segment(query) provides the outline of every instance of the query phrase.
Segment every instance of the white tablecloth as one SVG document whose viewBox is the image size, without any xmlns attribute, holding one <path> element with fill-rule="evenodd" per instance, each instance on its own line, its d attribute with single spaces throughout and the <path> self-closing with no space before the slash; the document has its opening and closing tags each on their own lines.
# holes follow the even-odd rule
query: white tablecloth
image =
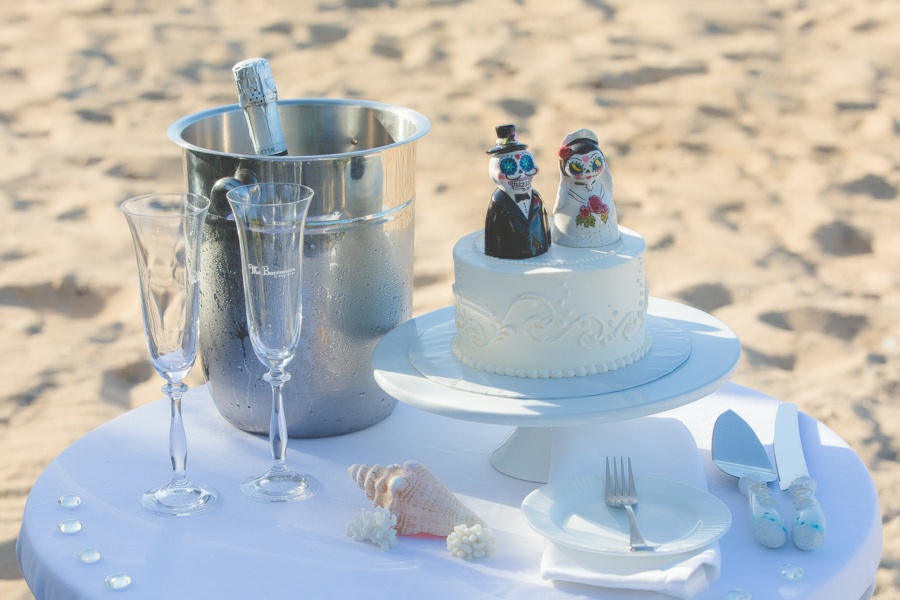
<svg viewBox="0 0 900 600">
<path fill-rule="evenodd" d="M 333 438 L 289 441 L 288 464 L 315 475 L 322 483 L 320 495 L 303 503 L 264 505 L 242 497 L 238 482 L 270 466 L 268 439 L 236 430 L 217 413 L 205 387 L 190 391 L 184 402 L 189 451 L 188 474 L 193 480 L 218 488 L 222 504 L 209 513 L 187 518 L 166 518 L 147 513 L 139 504 L 140 493 L 169 480 L 167 400 L 157 401 L 121 416 L 77 441 L 48 466 L 30 493 L 17 546 L 19 566 L 37 599 L 112 598 L 103 581 L 111 573 L 126 572 L 134 583 L 114 594 L 116 598 L 367 598 L 565 598 L 650 599 L 659 595 L 622 593 L 544 580 L 538 574 L 545 541 L 525 523 L 519 504 L 538 484 L 513 479 L 494 470 L 487 459 L 511 428 L 465 422 L 426 413 L 401 404 L 387 420 L 364 431 Z M 748 526 L 746 500 L 738 491 L 735 479 L 720 473 L 708 457 L 714 418 L 731 407 L 753 426 L 770 452 L 776 400 L 731 383 L 715 394 L 666 414 L 684 420 L 697 442 L 711 491 L 726 503 L 733 513 L 733 526 L 721 541 L 723 574 L 699 599 L 722 599 L 731 588 L 745 588 L 757 599 L 867 599 L 881 555 L 882 535 L 878 500 L 870 475 L 854 452 L 828 428 L 801 413 L 800 426 L 811 472 L 819 483 L 819 498 L 827 516 L 828 538 L 823 548 L 805 553 L 790 545 L 774 551 L 754 542 Z M 388 552 L 347 538 L 344 528 L 356 513 L 372 506 L 345 471 L 353 463 L 397 464 L 411 458 L 422 462 L 492 527 L 498 539 L 495 557 L 467 562 L 450 556 L 442 539 L 400 538 L 399 546 Z M 802 567 L 806 575 L 796 582 L 782 578 L 779 567 L 788 562 Z M 103 558 L 92 564 L 82 564 L 75 555 L 84 548 L 99 548 Z M 71 517 L 83 522 L 78 534 L 60 534 L 56 524 Z M 62 508 L 56 500 L 63 494 L 77 494 L 83 501 L 76 509 Z M 777 491 L 787 520 L 790 516 L 790 496 Z"/>
</svg>

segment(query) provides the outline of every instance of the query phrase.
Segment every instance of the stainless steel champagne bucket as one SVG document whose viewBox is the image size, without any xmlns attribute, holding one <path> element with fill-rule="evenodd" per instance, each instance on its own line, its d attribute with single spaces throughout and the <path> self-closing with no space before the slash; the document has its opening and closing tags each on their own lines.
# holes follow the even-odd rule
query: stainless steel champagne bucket
<svg viewBox="0 0 900 600">
<path fill-rule="evenodd" d="M 259 181 L 301 182 L 316 192 L 308 216 L 304 248 L 304 297 L 301 347 L 288 369 L 293 378 L 284 387 L 285 415 L 291 437 L 319 437 L 346 433 L 370 426 L 389 416 L 397 401 L 383 393 L 372 378 L 371 353 L 382 335 L 411 317 L 413 258 L 416 142 L 431 129 L 428 119 L 413 110 L 379 103 L 353 100 L 305 99 L 278 102 L 290 156 L 270 157 L 255 155 L 244 114 L 236 104 L 189 115 L 170 125 L 168 137 L 182 148 L 188 190 L 211 198 L 202 251 L 200 334 L 200 362 L 218 411 L 242 431 L 268 432 L 271 409 L 271 388 L 262 378 L 265 371 L 253 351 L 247 330 L 238 237 L 225 192 L 234 187 Z"/>
</svg>

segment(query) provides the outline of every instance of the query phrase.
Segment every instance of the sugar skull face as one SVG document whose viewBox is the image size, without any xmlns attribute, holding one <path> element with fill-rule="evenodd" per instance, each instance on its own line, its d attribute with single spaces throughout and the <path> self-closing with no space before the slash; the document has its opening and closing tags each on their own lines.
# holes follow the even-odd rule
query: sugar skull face
<svg viewBox="0 0 900 600">
<path fill-rule="evenodd" d="M 489 173 L 492 180 L 497 186 L 512 197 L 517 193 L 527 193 L 532 188 L 532 180 L 539 170 L 531 153 L 525 150 L 517 151 L 492 155 L 489 165 Z"/>
<path fill-rule="evenodd" d="M 606 168 L 605 158 L 600 150 L 594 150 L 583 154 L 573 154 L 564 160 L 563 170 L 566 175 L 574 179 L 576 183 L 580 183 L 585 184 L 601 176 Z"/>
</svg>

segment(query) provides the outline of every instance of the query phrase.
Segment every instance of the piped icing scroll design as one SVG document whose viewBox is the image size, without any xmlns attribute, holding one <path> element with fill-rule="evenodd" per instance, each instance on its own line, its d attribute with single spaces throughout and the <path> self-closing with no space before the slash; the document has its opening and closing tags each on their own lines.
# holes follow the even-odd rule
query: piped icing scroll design
<svg viewBox="0 0 900 600">
<path fill-rule="evenodd" d="M 590 315 L 583 315 L 571 323 L 561 316 L 550 301 L 545 297 L 533 294 L 526 294 L 519 297 L 511 306 L 504 318 L 507 319 L 517 306 L 529 306 L 540 312 L 536 313 L 526 319 L 524 328 L 527 337 L 538 343 L 554 343 L 563 337 L 570 331 L 578 329 L 583 331 L 577 340 L 581 347 L 588 349 L 603 347 L 607 345 L 604 325 L 598 318 Z"/>
<path fill-rule="evenodd" d="M 578 332 L 577 343 L 582 349 L 591 350 L 606 347 L 618 337 L 630 341 L 643 330 L 644 314 L 637 311 L 629 312 L 616 322 L 610 322 L 608 329 L 599 317 L 591 315 L 583 315 L 571 321 L 567 320 L 546 297 L 535 294 L 523 294 L 512 303 L 507 311 L 498 322 L 456 297 L 456 326 L 459 334 L 478 347 L 485 348 L 504 341 L 516 333 L 517 327 L 510 322 L 523 322 L 522 333 L 526 338 L 538 344 L 555 343 L 573 331 Z M 515 313 L 525 308 L 533 312 L 524 319 L 514 319 Z"/>
<path fill-rule="evenodd" d="M 624 339 L 629 340 L 633 339 L 638 334 L 644 330 L 645 320 L 645 312 L 632 312 L 627 315 L 623 322 L 623 326 L 622 335 Z"/>
<path fill-rule="evenodd" d="M 480 319 L 474 318 L 472 309 L 466 307 L 466 303 L 457 295 L 455 299 L 455 322 L 458 334 L 465 337 L 474 344 L 483 348 L 502 341 L 506 339 L 515 332 L 515 326 L 499 324 L 488 318 Z"/>
</svg>

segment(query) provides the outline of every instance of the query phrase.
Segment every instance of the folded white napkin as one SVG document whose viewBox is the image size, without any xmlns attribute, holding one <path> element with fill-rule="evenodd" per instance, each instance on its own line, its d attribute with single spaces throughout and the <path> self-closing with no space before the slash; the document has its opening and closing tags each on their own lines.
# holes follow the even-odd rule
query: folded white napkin
<svg viewBox="0 0 900 600">
<path fill-rule="evenodd" d="M 572 477 L 605 473 L 605 458 L 616 456 L 631 457 L 636 476 L 649 476 L 677 480 L 707 491 L 707 484 L 695 441 L 685 426 L 674 418 L 647 417 L 622 422 L 570 427 L 555 429 L 549 478 L 550 482 Z M 690 598 L 703 591 L 719 577 L 721 560 L 718 543 L 691 553 L 661 556 L 634 556 L 620 557 L 591 553 L 555 545 L 547 540 L 541 566 L 541 574 L 545 578 L 616 589 L 645 590 L 679 598 Z"/>
</svg>

